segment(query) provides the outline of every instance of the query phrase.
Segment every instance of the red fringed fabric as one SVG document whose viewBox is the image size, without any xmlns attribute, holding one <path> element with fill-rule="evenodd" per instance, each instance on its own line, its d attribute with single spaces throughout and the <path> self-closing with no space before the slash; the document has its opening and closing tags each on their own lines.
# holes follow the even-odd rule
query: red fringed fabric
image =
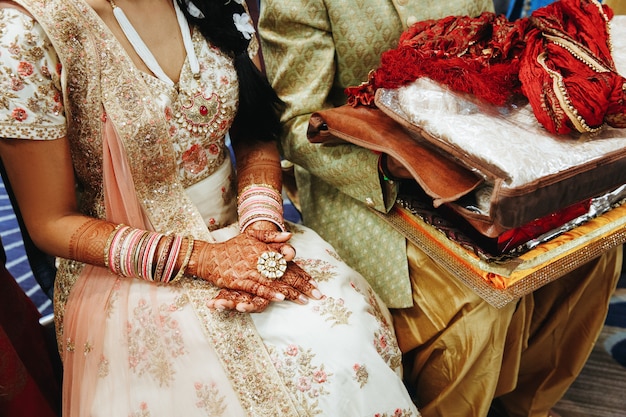
<svg viewBox="0 0 626 417">
<path fill-rule="evenodd" d="M 573 130 L 581 132 L 592 132 L 601 128 L 605 123 L 615 127 L 626 127 L 624 120 L 624 78 L 618 74 L 611 55 L 609 29 L 609 22 L 613 15 L 611 9 L 595 1 L 561 0 L 535 11 L 529 19 L 532 25 L 526 36 L 527 46 L 522 56 L 519 77 L 524 94 L 528 99 L 539 122 L 551 133 L 566 134 Z"/>
<path fill-rule="evenodd" d="M 510 22 L 505 17 L 486 12 L 478 17 L 447 17 L 442 19 L 419 22 L 403 33 L 397 48 L 382 54 L 380 67 L 371 73 L 367 82 L 359 86 L 346 89 L 349 104 L 374 106 L 374 94 L 378 88 L 397 88 L 410 83 L 421 77 L 428 77 L 456 91 L 470 94 L 488 103 L 501 105 L 521 94 L 527 97 L 539 122 L 550 132 L 564 134 L 574 130 L 581 132 L 592 132 L 607 124 L 614 127 L 626 127 L 625 80 L 616 71 L 611 54 L 608 24 L 613 15 L 611 9 L 595 0 L 560 0 L 535 11 L 531 17 Z"/>
<path fill-rule="evenodd" d="M 378 88 L 396 88 L 409 83 L 421 77 L 427 77 L 446 85 L 457 91 L 472 94 L 490 103 L 502 105 L 513 95 L 521 92 L 517 74 L 519 70 L 519 59 L 524 46 L 523 37 L 527 21 L 510 22 L 503 16 L 497 16 L 486 11 L 477 18 L 452 16 L 441 19 L 418 22 L 402 34 L 397 49 L 386 51 L 381 57 L 381 66 L 371 74 L 367 84 L 346 89 L 350 104 L 373 105 L 373 95 Z"/>
</svg>

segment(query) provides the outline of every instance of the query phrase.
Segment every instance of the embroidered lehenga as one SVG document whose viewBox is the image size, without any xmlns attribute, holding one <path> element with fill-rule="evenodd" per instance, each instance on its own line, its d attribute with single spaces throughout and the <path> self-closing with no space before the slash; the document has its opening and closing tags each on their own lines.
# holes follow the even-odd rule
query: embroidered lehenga
<svg viewBox="0 0 626 417">
<path fill-rule="evenodd" d="M 137 279 L 123 279 L 104 269 L 61 259 L 55 290 L 55 309 L 59 345 L 64 361 L 64 416 L 330 416 L 412 416 L 419 415 L 400 381 L 401 357 L 395 341 L 390 315 L 363 278 L 339 260 L 333 249 L 309 229 L 292 224 L 296 261 L 319 282 L 324 298 L 303 306 L 288 302 L 276 303 L 260 314 L 217 312 L 205 306 L 217 291 L 204 281 L 187 278 L 170 285 L 158 285 Z M 2 84 L 8 87 L 0 114 L 0 137 L 53 140 L 68 135 L 79 189 L 81 209 L 86 214 L 139 228 L 193 235 L 197 240 L 220 241 L 237 234 L 234 174 L 225 138 L 237 108 L 237 80 L 231 60 L 193 31 L 194 49 L 200 63 L 199 77 L 194 77 L 186 61 L 179 82 L 172 86 L 138 70 L 97 14 L 83 0 L 18 1 L 35 19 L 12 7 L 0 9 L 2 48 Z"/>
</svg>

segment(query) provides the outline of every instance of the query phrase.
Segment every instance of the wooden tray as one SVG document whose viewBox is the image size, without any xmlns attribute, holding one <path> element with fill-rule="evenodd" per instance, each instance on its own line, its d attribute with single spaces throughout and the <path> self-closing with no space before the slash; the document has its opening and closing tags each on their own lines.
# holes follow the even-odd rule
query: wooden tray
<svg viewBox="0 0 626 417">
<path fill-rule="evenodd" d="M 470 250 L 451 240 L 442 232 L 398 204 L 387 214 L 374 211 L 420 248 L 492 305 L 499 308 L 508 304 L 573 270 L 609 250 L 626 242 L 626 205 L 622 205 L 571 230 L 513 259 L 498 263 L 487 262 Z"/>
</svg>

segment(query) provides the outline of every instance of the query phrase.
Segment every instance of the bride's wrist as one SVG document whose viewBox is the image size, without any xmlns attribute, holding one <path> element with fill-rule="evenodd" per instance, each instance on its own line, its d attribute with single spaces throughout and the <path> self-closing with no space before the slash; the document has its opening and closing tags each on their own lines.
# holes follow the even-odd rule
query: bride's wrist
<svg viewBox="0 0 626 417">
<path fill-rule="evenodd" d="M 282 197 L 279 191 L 271 185 L 267 184 L 251 184 L 241 190 L 238 197 L 238 205 L 239 227 L 242 233 L 251 225 L 259 221 L 267 221 L 273 223 L 282 231 L 286 230 L 284 223 L 283 214 Z"/>
</svg>

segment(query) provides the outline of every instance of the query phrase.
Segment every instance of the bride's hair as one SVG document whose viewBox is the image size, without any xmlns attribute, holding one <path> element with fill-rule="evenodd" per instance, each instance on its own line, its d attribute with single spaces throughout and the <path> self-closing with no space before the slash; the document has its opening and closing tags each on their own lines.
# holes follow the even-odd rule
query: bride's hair
<svg viewBox="0 0 626 417">
<path fill-rule="evenodd" d="M 276 94 L 265 76 L 254 64 L 247 53 L 250 40 L 245 38 L 244 34 L 237 29 L 234 22 L 234 14 L 242 14 L 246 11 L 243 5 L 234 0 L 177 0 L 188 20 L 199 29 L 206 39 L 226 53 L 233 57 L 239 81 L 239 109 L 235 120 L 238 136 L 247 140 L 257 139 L 264 140 L 277 140 L 281 132 L 280 113 L 285 106 Z"/>
</svg>

